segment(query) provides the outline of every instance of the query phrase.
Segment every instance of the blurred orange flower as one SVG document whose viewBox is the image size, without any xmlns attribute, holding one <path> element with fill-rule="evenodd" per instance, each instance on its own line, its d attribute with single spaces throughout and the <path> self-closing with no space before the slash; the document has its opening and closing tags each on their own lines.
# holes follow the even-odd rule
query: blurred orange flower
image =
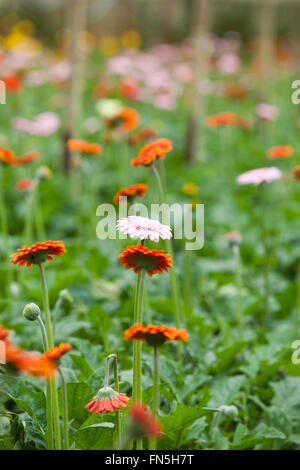
<svg viewBox="0 0 300 470">
<path fill-rule="evenodd" d="M 122 196 L 126 196 L 130 199 L 134 197 L 134 196 L 143 197 L 147 191 L 149 187 L 145 184 L 141 183 L 137 183 L 126 188 L 124 188 L 117 192 L 114 198 L 114 202 L 115 204 L 119 204 L 119 200 Z"/>
<path fill-rule="evenodd" d="M 294 151 L 294 149 L 292 146 L 288 145 L 283 145 L 279 146 L 271 147 L 267 152 L 267 156 L 271 159 L 282 159 L 287 158 L 293 155 Z"/>
<path fill-rule="evenodd" d="M 105 122 L 108 129 L 118 129 L 124 132 L 128 132 L 134 129 L 138 126 L 139 122 L 139 115 L 137 111 L 131 108 L 127 107 L 122 109 L 122 110 L 113 116 L 109 118 L 107 118 Z"/>
<path fill-rule="evenodd" d="M 171 151 L 173 147 L 171 141 L 167 139 L 163 138 L 149 143 L 142 147 L 138 155 L 138 157 L 131 160 L 131 164 L 134 166 L 143 165 L 147 166 L 149 165 L 158 158 L 164 159 L 167 152 Z"/>
<path fill-rule="evenodd" d="M 99 144 L 95 143 L 90 143 L 83 140 L 73 139 L 69 139 L 66 144 L 68 149 L 72 151 L 75 151 L 80 152 L 86 154 L 90 154 L 99 155 L 101 154 L 103 149 Z"/>
</svg>

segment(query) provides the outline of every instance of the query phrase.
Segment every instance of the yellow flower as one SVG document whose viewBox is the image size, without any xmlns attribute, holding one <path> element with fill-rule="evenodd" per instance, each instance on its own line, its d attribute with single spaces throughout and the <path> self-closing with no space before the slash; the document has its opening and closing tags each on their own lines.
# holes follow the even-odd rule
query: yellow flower
<svg viewBox="0 0 300 470">
<path fill-rule="evenodd" d="M 141 45 L 141 38 L 138 32 L 134 30 L 129 30 L 125 32 L 124 32 L 121 37 L 121 43 L 124 49 L 125 48 L 134 48 L 138 49 Z"/>
<path fill-rule="evenodd" d="M 117 53 L 119 49 L 119 45 L 118 40 L 115 36 L 109 35 L 108 35 L 101 38 L 99 43 L 100 49 L 103 54 L 108 56 L 113 55 Z"/>
<path fill-rule="evenodd" d="M 190 196 L 195 196 L 198 192 L 198 188 L 196 184 L 191 182 L 187 182 L 189 183 L 185 183 L 182 187 L 182 191 L 185 195 Z"/>
<path fill-rule="evenodd" d="M 35 31 L 35 27 L 32 21 L 28 20 L 22 20 L 15 24 L 12 30 L 13 34 L 14 32 L 18 32 L 23 34 L 26 36 L 32 35 Z"/>
</svg>

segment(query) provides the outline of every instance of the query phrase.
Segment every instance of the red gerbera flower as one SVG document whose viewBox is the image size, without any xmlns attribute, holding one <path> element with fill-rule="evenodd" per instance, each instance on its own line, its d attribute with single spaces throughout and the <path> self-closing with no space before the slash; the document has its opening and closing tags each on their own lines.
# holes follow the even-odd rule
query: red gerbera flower
<svg viewBox="0 0 300 470">
<path fill-rule="evenodd" d="M 22 88 L 22 82 L 21 78 L 16 75 L 11 75 L 3 77 L 0 80 L 4 82 L 6 89 L 6 91 L 13 93 L 15 93 L 19 92 Z"/>
<path fill-rule="evenodd" d="M 69 139 L 66 144 L 68 149 L 72 151 L 74 151 L 86 154 L 90 154 L 99 155 L 101 154 L 103 149 L 99 144 L 87 142 L 83 140 L 73 139 Z"/>
<path fill-rule="evenodd" d="M 142 147 L 138 155 L 138 157 L 131 160 L 131 164 L 134 166 L 143 165 L 147 166 L 149 165 L 158 158 L 164 159 L 166 153 L 172 150 L 172 142 L 167 139 L 163 138 L 149 143 Z"/>
<path fill-rule="evenodd" d="M 162 345 L 166 342 L 183 340 L 181 341 L 187 341 L 189 335 L 186 330 L 182 329 L 178 329 L 173 327 L 167 327 L 163 325 L 151 325 L 145 326 L 141 324 L 136 324 L 131 327 L 125 331 L 125 335 L 124 339 L 128 341 L 131 340 L 141 340 L 147 342 L 148 345 L 154 347 L 158 347 Z"/>
<path fill-rule="evenodd" d="M 125 393 L 117 392 L 110 387 L 106 386 L 99 390 L 97 394 L 85 407 L 91 413 L 101 414 L 116 411 L 121 408 L 126 407 L 129 399 Z"/>
<path fill-rule="evenodd" d="M 46 351 L 45 352 L 43 356 L 49 359 L 54 361 L 58 361 L 62 356 L 72 349 L 71 345 L 67 343 L 60 343 L 59 346 L 54 346 L 56 347 L 51 348 Z"/>
<path fill-rule="evenodd" d="M 171 256 L 167 254 L 162 250 L 150 249 L 146 247 L 139 245 L 134 246 L 128 246 L 122 250 L 122 252 L 119 256 L 120 264 L 126 268 L 124 269 L 133 269 L 135 273 L 139 272 L 143 269 L 147 271 L 148 275 L 151 276 L 157 273 L 161 274 L 164 271 L 168 272 L 168 268 L 172 268 L 172 263 Z"/>
<path fill-rule="evenodd" d="M 22 248 L 17 250 L 17 253 L 11 255 L 12 259 L 10 263 L 22 266 L 26 265 L 29 268 L 32 264 L 39 264 L 46 261 L 46 260 L 53 261 L 53 256 L 62 256 L 66 251 L 63 241 L 52 241 L 50 240 L 45 242 L 40 243 L 38 242 L 30 247 L 26 246 Z"/>
<path fill-rule="evenodd" d="M 37 151 L 32 151 L 22 156 L 17 158 L 16 163 L 18 165 L 26 165 L 30 163 L 39 159 L 40 157 L 40 153 Z"/>
<path fill-rule="evenodd" d="M 109 129 L 118 129 L 124 132 L 128 132 L 134 129 L 138 126 L 139 122 L 139 115 L 137 111 L 131 108 L 124 108 L 115 115 L 111 117 L 106 119 L 106 127 Z"/>
<path fill-rule="evenodd" d="M 115 204 L 119 204 L 119 200 L 122 196 L 126 196 L 131 199 L 135 196 L 142 197 L 144 196 L 148 189 L 147 185 L 142 183 L 138 183 L 133 185 L 132 185 L 117 192 L 114 198 L 114 202 Z"/>
<path fill-rule="evenodd" d="M 16 158 L 14 154 L 11 150 L 4 148 L 0 148 L 0 162 L 1 162 L 5 164 L 16 165 Z"/>
<path fill-rule="evenodd" d="M 160 435 L 163 431 L 162 427 L 156 418 L 148 408 L 144 404 L 134 403 L 131 408 L 129 416 L 130 416 L 130 434 L 135 438 L 141 438 L 143 437 L 154 438 Z"/>
<path fill-rule="evenodd" d="M 16 189 L 19 191 L 23 191 L 23 190 L 32 188 L 34 185 L 34 181 L 33 179 L 29 179 L 25 178 L 20 180 L 16 183 Z"/>
<path fill-rule="evenodd" d="M 294 149 L 292 146 L 288 145 L 283 145 L 279 146 L 276 146 L 269 149 L 268 148 L 267 155 L 270 159 L 282 159 L 287 158 L 293 155 L 294 151 Z"/>
</svg>

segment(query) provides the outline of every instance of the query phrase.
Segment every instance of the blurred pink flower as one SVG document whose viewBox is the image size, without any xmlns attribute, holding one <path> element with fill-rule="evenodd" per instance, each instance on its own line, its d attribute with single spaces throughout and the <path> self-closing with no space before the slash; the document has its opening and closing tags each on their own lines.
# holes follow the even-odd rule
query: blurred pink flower
<svg viewBox="0 0 300 470">
<path fill-rule="evenodd" d="M 258 118 L 264 121 L 273 121 L 278 118 L 279 112 L 279 111 L 277 107 L 273 105 L 267 103 L 261 102 L 263 103 L 259 103 L 256 107 L 256 114 Z"/>
<path fill-rule="evenodd" d="M 241 66 L 241 62 L 238 56 L 234 54 L 224 54 L 218 59 L 217 63 L 217 67 L 220 72 L 226 74 L 235 74 L 239 72 Z"/>
<path fill-rule="evenodd" d="M 128 216 L 130 217 L 118 220 L 117 225 L 117 229 L 124 234 L 128 235 L 132 238 L 140 238 L 140 240 L 149 239 L 157 243 L 161 237 L 163 240 L 172 238 L 172 234 L 171 229 L 168 225 L 162 225 L 159 221 L 139 216 Z"/>
<path fill-rule="evenodd" d="M 258 185 L 262 184 L 264 182 L 268 183 L 273 181 L 278 180 L 282 177 L 281 171 L 276 167 L 267 167 L 265 168 L 261 168 L 248 171 L 238 176 L 237 180 L 238 184 L 243 185 L 251 184 Z"/>
<path fill-rule="evenodd" d="M 24 118 L 18 117 L 13 119 L 12 123 L 15 128 L 20 131 L 30 134 L 39 136 L 43 136 L 45 137 L 50 135 L 55 132 L 59 128 L 60 124 L 60 118 L 55 113 L 51 112 L 45 112 L 38 115 L 32 120 Z"/>
<path fill-rule="evenodd" d="M 167 93 L 160 93 L 155 96 L 154 101 L 154 106 L 159 109 L 163 109 L 168 110 L 174 109 L 176 106 L 176 100 L 174 96 L 169 93 L 165 92 Z"/>
<path fill-rule="evenodd" d="M 190 83 L 193 81 L 194 76 L 194 72 L 191 66 L 187 64 L 183 63 L 182 63 L 175 65 L 174 72 L 175 78 L 180 82 L 185 84 Z"/>
</svg>

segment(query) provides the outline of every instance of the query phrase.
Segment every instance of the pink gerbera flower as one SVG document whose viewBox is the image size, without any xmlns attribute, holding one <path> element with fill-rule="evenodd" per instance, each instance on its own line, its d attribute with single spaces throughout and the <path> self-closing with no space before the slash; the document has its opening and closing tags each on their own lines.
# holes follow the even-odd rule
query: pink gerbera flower
<svg viewBox="0 0 300 470">
<path fill-rule="evenodd" d="M 160 238 L 164 240 L 167 239 L 171 239 L 172 235 L 171 228 L 167 225 L 162 225 L 159 221 L 150 219 L 145 217 L 137 216 L 130 216 L 127 218 L 120 219 L 117 223 L 117 229 L 124 234 L 128 235 L 132 238 L 140 238 L 140 240 L 149 239 L 157 243 Z"/>
<path fill-rule="evenodd" d="M 127 406 L 127 401 L 128 403 L 129 399 L 125 393 L 121 393 L 117 392 L 108 386 L 105 386 L 99 390 L 97 394 L 85 407 L 91 413 L 101 414 L 116 411 L 122 408 Z"/>
<path fill-rule="evenodd" d="M 273 181 L 278 180 L 282 177 L 281 171 L 276 167 L 269 167 L 265 168 L 261 168 L 248 171 L 238 176 L 237 179 L 238 184 L 243 185 L 250 184 L 259 185 L 266 181 L 268 183 Z"/>
</svg>

